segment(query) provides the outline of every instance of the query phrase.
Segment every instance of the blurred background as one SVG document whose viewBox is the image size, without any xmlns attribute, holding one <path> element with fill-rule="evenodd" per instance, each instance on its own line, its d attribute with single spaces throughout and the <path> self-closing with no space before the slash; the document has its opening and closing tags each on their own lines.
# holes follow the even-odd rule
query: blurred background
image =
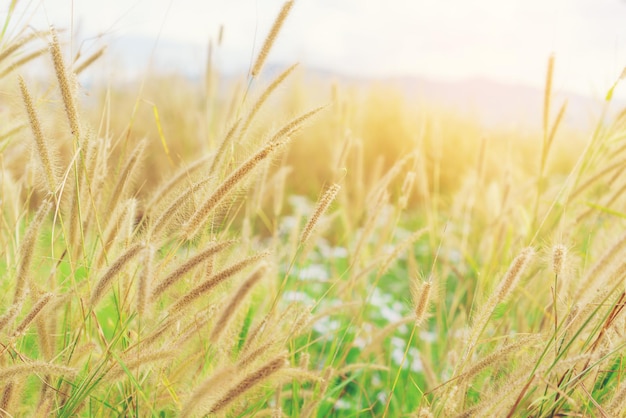
<svg viewBox="0 0 626 418">
<path fill-rule="evenodd" d="M 626 63 L 626 2 L 617 0 L 479 0 L 467 1 L 297 0 L 273 48 L 260 80 L 253 87 L 248 77 L 249 69 L 282 4 L 282 0 L 193 1 L 189 0 L 113 0 L 107 1 L 23 0 L 1 2 L 1 21 L 13 10 L 9 26 L 5 27 L 6 43 L 23 28 L 46 29 L 50 24 L 60 29 L 68 61 L 78 61 L 106 46 L 106 54 L 78 77 L 82 102 L 93 126 L 102 126 L 103 108 L 115 107 L 108 115 L 108 131 L 124 138 L 148 138 L 152 151 L 146 165 L 151 174 L 141 190 L 151 190 L 160 179 L 158 174 L 215 146 L 231 121 L 246 105 L 245 98 L 256 93 L 281 71 L 297 61 L 301 66 L 272 104 L 277 111 L 258 118 L 258 131 L 274 128 L 297 113 L 322 104 L 333 104 L 313 129 L 302 131 L 303 140 L 295 141 L 286 162 L 293 167 L 309 165 L 308 175 L 288 185 L 294 191 L 315 197 L 324 183 L 331 181 L 336 170 L 325 156 L 346 139 L 360 145 L 364 166 L 389 168 L 395 161 L 419 148 L 426 148 L 425 158 L 431 165 L 444 154 L 446 163 L 437 186 L 441 192 L 455 191 L 463 181 L 463 173 L 475 160 L 480 142 L 486 137 L 493 152 L 493 175 L 502 171 L 503 158 L 529 173 L 536 172 L 543 125 L 544 90 L 549 56 L 555 57 L 552 85 L 551 120 L 565 101 L 567 106 L 555 140 L 556 156 L 547 170 L 566 173 L 601 117 L 618 115 L 626 102 L 626 87 L 616 84 Z M 49 77 L 50 65 L 43 58 L 29 70 Z M 605 107 L 605 99 L 610 88 L 615 87 L 611 105 Z M 169 144 L 173 154 L 165 159 L 162 142 Z M 238 156 L 250 151 L 242 146 Z"/>
</svg>

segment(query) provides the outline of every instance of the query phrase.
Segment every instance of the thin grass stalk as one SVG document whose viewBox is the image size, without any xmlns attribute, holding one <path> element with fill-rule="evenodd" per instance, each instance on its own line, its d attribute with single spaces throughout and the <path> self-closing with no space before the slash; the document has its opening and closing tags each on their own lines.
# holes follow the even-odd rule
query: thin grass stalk
<svg viewBox="0 0 626 418">
<path fill-rule="evenodd" d="M 106 213 L 112 213 L 116 207 L 118 202 L 125 196 L 126 191 L 129 186 L 130 181 L 140 161 L 140 157 L 144 154 L 145 146 L 145 141 L 141 141 L 136 146 L 127 160 L 125 165 L 120 174 L 117 182 L 111 196 Z"/>
<path fill-rule="evenodd" d="M 583 277 L 581 281 L 581 286 L 573 299 L 576 301 L 581 300 L 588 289 L 594 287 L 599 280 L 605 275 L 605 271 L 613 266 L 613 262 L 626 248 L 626 234 L 623 234 L 612 246 L 608 248 Z"/>
<path fill-rule="evenodd" d="M 408 250 L 410 246 L 414 244 L 422 235 L 428 231 L 428 228 L 423 228 L 413 233 L 408 237 L 397 245 L 392 252 L 388 254 L 381 264 L 378 273 L 380 275 L 384 274 L 389 268 L 394 261 L 404 252 Z"/>
<path fill-rule="evenodd" d="M 109 255 L 114 243 L 118 240 L 128 238 L 121 235 L 125 225 L 127 226 L 134 218 L 136 211 L 137 203 L 136 199 L 128 199 L 123 204 L 118 206 L 113 212 L 110 217 L 109 223 L 106 228 L 102 240 L 102 246 L 99 253 L 95 258 L 96 261 L 95 266 L 101 266 L 103 262 Z"/>
<path fill-rule="evenodd" d="M 266 88 L 253 105 L 248 114 L 243 121 L 239 134 L 240 139 L 244 136 L 251 124 L 254 118 L 267 100 L 276 89 L 282 84 L 298 65 L 299 64 L 294 64 L 285 70 Z"/>
<path fill-rule="evenodd" d="M 125 359 L 120 359 L 120 362 L 111 370 L 107 374 L 105 380 L 110 381 L 117 380 L 124 377 L 129 371 L 133 371 L 139 368 L 139 367 L 147 365 L 151 363 L 158 363 L 170 359 L 176 355 L 176 350 L 166 349 L 158 351 L 143 353 L 137 356 Z"/>
<path fill-rule="evenodd" d="M 32 52 L 24 56 L 10 64 L 5 70 L 0 73 L 0 78 L 3 78 L 10 74 L 31 61 L 47 53 L 49 48 L 42 48 Z"/>
<path fill-rule="evenodd" d="M 368 241 L 385 206 L 388 203 L 389 197 L 388 191 L 384 190 L 372 201 L 376 202 L 362 229 L 362 231 L 351 255 L 352 260 L 351 263 L 355 264 Z"/>
<path fill-rule="evenodd" d="M 48 31 L 40 31 L 36 32 L 32 32 L 27 35 L 21 37 L 17 39 L 0 52 L 0 63 L 10 56 L 19 49 L 24 46 L 31 41 L 38 37 L 46 35 Z"/>
<path fill-rule="evenodd" d="M 0 142 L 3 141 L 7 140 L 4 144 L 0 144 L 0 151 L 4 150 L 4 146 L 9 143 L 9 138 L 13 137 L 19 132 L 27 127 L 27 123 L 20 123 L 0 134 Z"/>
<path fill-rule="evenodd" d="M 106 51 L 107 47 L 103 46 L 95 52 L 89 56 L 81 63 L 77 66 L 73 70 L 76 75 L 80 74 L 91 65 L 96 61 L 103 56 Z"/>
<path fill-rule="evenodd" d="M 469 366 L 467 370 L 461 375 L 458 378 L 465 381 L 470 379 L 482 371 L 491 366 L 500 362 L 511 354 L 542 340 L 540 335 L 530 335 L 528 336 L 523 336 L 514 342 L 499 348 L 475 363 Z"/>
<path fill-rule="evenodd" d="M 228 147 L 231 143 L 241 123 L 241 119 L 239 118 L 232 125 L 220 143 L 217 150 L 214 155 L 210 166 L 209 173 L 211 175 L 215 174 L 221 160 Z"/>
<path fill-rule="evenodd" d="M 152 196 L 146 205 L 147 211 L 152 211 L 158 204 L 161 201 L 170 193 L 175 190 L 178 185 L 183 181 L 190 178 L 191 175 L 203 167 L 212 157 L 211 154 L 200 158 L 186 166 L 183 167 L 159 188 Z"/>
</svg>

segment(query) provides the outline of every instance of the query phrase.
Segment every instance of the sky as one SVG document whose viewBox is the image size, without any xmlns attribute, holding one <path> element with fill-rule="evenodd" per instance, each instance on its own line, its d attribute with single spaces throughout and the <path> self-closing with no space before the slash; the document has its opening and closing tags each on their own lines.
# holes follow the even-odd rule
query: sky
<svg viewBox="0 0 626 418">
<path fill-rule="evenodd" d="M 378 77 L 414 75 L 444 81 L 453 81 L 479 77 L 505 83 L 543 87 L 548 56 L 556 54 L 554 87 L 601 98 L 626 67 L 626 0 L 297 0 L 269 57 L 269 62 L 284 63 L 299 62 L 306 66 L 352 75 Z M 216 38 L 220 26 L 224 25 L 224 39 L 216 55 L 218 65 L 228 71 L 247 71 L 253 55 L 260 46 L 283 2 L 277 0 L 19 0 L 16 25 L 26 22 L 39 29 L 51 24 L 70 30 L 88 43 L 97 36 L 100 43 L 118 45 L 138 37 L 154 40 L 154 45 L 177 43 L 193 45 L 204 54 L 209 37 Z M 0 0 L 0 19 L 6 14 L 9 0 Z M 618 97 L 626 97 L 626 84 L 617 90 Z"/>
</svg>

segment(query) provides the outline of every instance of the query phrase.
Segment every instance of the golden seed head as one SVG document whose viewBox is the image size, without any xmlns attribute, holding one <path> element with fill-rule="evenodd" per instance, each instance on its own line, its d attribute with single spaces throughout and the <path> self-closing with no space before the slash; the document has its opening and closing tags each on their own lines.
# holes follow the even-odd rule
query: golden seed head
<svg viewBox="0 0 626 418">
<path fill-rule="evenodd" d="M 318 202 L 314 211 L 311 217 L 308 221 L 304 229 L 300 239 L 300 243 L 305 243 L 310 236 L 319 220 L 326 211 L 338 193 L 341 187 L 337 184 L 333 184 L 322 196 Z"/>
<path fill-rule="evenodd" d="M 412 285 L 412 293 L 415 309 L 414 308 L 415 319 L 415 323 L 418 325 L 423 321 L 427 314 L 430 300 L 430 296 L 432 289 L 432 275 L 428 280 L 420 284 L 415 280 Z"/>
<path fill-rule="evenodd" d="M 552 252 L 552 268 L 555 275 L 560 276 L 562 275 L 564 268 L 567 255 L 567 249 L 563 244 L 558 244 L 553 247 Z"/>
<path fill-rule="evenodd" d="M 283 6 L 279 14 L 275 20 L 269 33 L 265 40 L 251 72 L 251 77 L 256 77 L 260 72 L 275 41 L 280 30 L 290 11 L 293 6 L 294 2 L 293 0 L 289 0 L 283 4 Z"/>
</svg>

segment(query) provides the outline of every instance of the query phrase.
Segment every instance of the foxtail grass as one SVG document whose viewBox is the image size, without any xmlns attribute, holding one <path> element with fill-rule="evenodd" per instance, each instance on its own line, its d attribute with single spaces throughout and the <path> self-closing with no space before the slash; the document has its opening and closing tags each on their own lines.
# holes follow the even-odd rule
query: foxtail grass
<svg viewBox="0 0 626 418">
<path fill-rule="evenodd" d="M 80 138 L 79 119 L 75 99 L 75 95 L 73 86 L 73 82 L 68 74 L 59 42 L 56 29 L 53 26 L 50 31 L 51 35 L 51 41 L 49 45 L 52 58 L 57 79 L 65 109 L 71 132 L 76 138 Z"/>
<path fill-rule="evenodd" d="M 35 141 L 37 151 L 42 167 L 49 193 L 55 194 L 58 182 L 55 170 L 55 166 L 52 152 L 45 139 L 37 113 L 31 96 L 29 92 L 24 79 L 19 76 L 19 84 L 28 117 Z"/>
<path fill-rule="evenodd" d="M 294 0 L 289 0 L 284 3 L 267 36 L 252 68 L 251 73 L 251 77 L 257 77 L 259 74 L 280 31 L 288 15 L 294 4 Z"/>
<path fill-rule="evenodd" d="M 20 245 L 19 254 L 19 262 L 16 277 L 14 300 L 16 304 L 24 295 L 25 289 L 28 285 L 30 275 L 30 271 L 36 242 L 39 235 L 39 231 L 52 206 L 51 200 L 47 198 L 41 205 L 30 225 Z"/>
<path fill-rule="evenodd" d="M 340 189 L 339 184 L 334 184 L 328 188 L 320 198 L 311 216 L 307 222 L 302 232 L 300 239 L 300 243 L 303 244 L 307 241 L 322 216 L 327 210 L 332 202 L 334 201 L 336 196 Z"/>
</svg>

